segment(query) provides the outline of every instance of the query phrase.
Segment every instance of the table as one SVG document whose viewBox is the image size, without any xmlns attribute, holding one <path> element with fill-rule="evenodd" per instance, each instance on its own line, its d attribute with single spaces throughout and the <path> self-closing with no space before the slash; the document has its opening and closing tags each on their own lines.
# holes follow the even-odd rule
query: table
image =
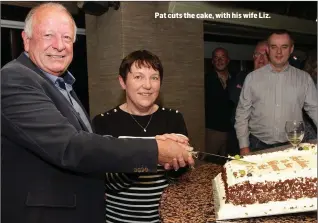
<svg viewBox="0 0 318 223">
<path fill-rule="evenodd" d="M 170 185 L 166 188 L 161 198 L 159 212 L 160 210 L 160 216 L 163 223 L 209 223 L 216 222 L 215 217 L 212 190 L 212 180 L 221 170 L 222 166 L 220 165 L 210 163 L 208 164 L 203 164 L 187 173 L 180 178 L 178 182 Z M 251 222 L 263 222 L 268 223 L 273 222 L 277 223 L 279 222 L 284 223 L 307 222 L 317 222 L 317 212 L 307 212 L 305 213 L 301 213 L 284 215 L 270 216 L 246 219 L 240 219 L 221 221 L 219 222 L 236 222 L 240 223 Z M 281 150 L 291 146 L 285 146 L 277 148 L 261 151 L 266 152 Z"/>
</svg>

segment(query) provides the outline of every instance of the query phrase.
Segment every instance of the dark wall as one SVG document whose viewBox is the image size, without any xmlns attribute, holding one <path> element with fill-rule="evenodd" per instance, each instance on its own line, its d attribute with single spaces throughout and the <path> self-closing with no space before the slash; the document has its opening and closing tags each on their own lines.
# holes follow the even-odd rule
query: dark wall
<svg viewBox="0 0 318 223">
<path fill-rule="evenodd" d="M 75 43 L 74 44 L 74 53 L 73 60 L 70 66 L 69 65 L 69 70 L 73 75 L 76 79 L 76 81 L 74 84 L 74 89 L 86 110 L 89 114 L 89 103 L 88 82 L 87 60 L 86 41 L 86 36 L 84 35 L 77 35 L 77 39 Z"/>
</svg>

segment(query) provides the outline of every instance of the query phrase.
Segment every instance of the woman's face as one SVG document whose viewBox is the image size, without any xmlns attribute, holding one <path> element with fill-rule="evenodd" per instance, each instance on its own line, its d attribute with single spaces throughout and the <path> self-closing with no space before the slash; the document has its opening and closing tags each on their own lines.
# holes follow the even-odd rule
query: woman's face
<svg viewBox="0 0 318 223">
<path fill-rule="evenodd" d="M 127 105 L 129 105 L 131 109 L 135 109 L 140 110 L 150 109 L 154 104 L 159 95 L 161 82 L 160 77 L 159 71 L 154 70 L 151 66 L 145 66 L 141 65 L 141 67 L 137 67 L 135 62 L 131 67 L 130 71 L 127 75 L 126 81 L 123 80 L 121 76 L 119 76 L 119 80 L 122 88 L 126 91 L 126 99 Z"/>
</svg>

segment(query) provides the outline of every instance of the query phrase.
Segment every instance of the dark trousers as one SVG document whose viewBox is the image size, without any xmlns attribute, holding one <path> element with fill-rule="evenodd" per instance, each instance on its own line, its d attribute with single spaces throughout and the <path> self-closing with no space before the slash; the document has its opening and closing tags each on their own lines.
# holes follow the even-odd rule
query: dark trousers
<svg viewBox="0 0 318 223">
<path fill-rule="evenodd" d="M 232 156 L 234 156 L 238 154 L 240 154 L 239 142 L 238 141 L 235 129 L 233 127 L 229 133 L 229 139 L 227 143 L 228 143 L 227 146 L 227 153 Z"/>
<path fill-rule="evenodd" d="M 267 144 L 263 142 L 256 137 L 254 135 L 250 134 L 249 139 L 250 143 L 250 147 L 249 147 L 251 152 L 254 152 L 262 150 L 276 147 L 283 146 L 288 144 L 288 142 L 280 143 L 271 144 Z"/>
<path fill-rule="evenodd" d="M 227 150 L 228 132 L 223 132 L 207 128 L 206 131 L 206 147 L 205 151 L 209 153 L 216 154 L 224 156 L 227 156 Z M 216 163 L 222 165 L 225 163 L 226 159 L 212 156 L 204 156 L 202 159 L 206 161 Z"/>
</svg>

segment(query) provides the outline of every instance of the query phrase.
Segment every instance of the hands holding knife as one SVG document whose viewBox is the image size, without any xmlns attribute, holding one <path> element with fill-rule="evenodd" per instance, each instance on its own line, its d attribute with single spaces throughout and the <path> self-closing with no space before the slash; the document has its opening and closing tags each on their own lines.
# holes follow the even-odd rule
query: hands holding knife
<svg viewBox="0 0 318 223">
<path fill-rule="evenodd" d="M 198 154 L 202 153 L 200 154 L 211 156 L 215 156 L 223 158 L 229 160 L 234 160 L 242 162 L 242 163 L 255 164 L 255 163 L 243 160 L 237 158 L 222 156 L 215 154 L 208 153 L 199 151 L 194 151 L 192 146 L 190 146 L 188 137 L 181 134 L 165 134 L 163 135 L 159 135 L 155 137 L 158 145 L 158 158 L 159 164 L 163 165 L 166 170 L 173 169 L 177 170 L 181 167 L 185 167 L 186 165 L 193 166 L 195 162 L 193 158 L 198 158 Z"/>
<path fill-rule="evenodd" d="M 189 151 L 192 151 L 193 148 L 189 145 L 189 140 L 186 136 L 179 134 L 165 134 L 163 135 L 159 135 L 154 138 L 156 139 L 158 146 L 158 158 L 159 164 L 163 165 L 164 166 L 166 170 L 172 169 L 178 170 L 180 166 L 181 167 L 185 167 L 187 165 L 192 166 L 194 165 L 194 161 L 192 155 Z"/>
</svg>

